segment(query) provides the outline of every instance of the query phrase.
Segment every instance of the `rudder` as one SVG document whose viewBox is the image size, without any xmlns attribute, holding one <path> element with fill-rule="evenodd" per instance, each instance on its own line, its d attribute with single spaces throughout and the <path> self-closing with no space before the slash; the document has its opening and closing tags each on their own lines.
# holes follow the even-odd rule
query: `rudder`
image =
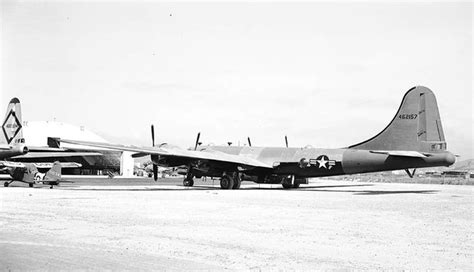
<svg viewBox="0 0 474 272">
<path fill-rule="evenodd" d="M 23 144 L 25 141 L 23 137 L 22 127 L 23 125 L 22 121 L 21 106 L 19 99 L 15 97 L 11 99 L 8 105 L 6 113 L 4 120 L 2 124 L 2 136 L 0 136 L 0 144 L 9 144 L 14 145 L 19 144 Z"/>
<path fill-rule="evenodd" d="M 404 96 L 396 115 L 385 129 L 375 136 L 363 142 L 350 146 L 351 149 L 372 150 L 398 150 L 426 152 L 436 152 L 445 151 L 447 147 L 445 139 L 435 95 L 430 89 L 422 86 L 418 86 L 410 89 Z"/>
<path fill-rule="evenodd" d="M 46 173 L 44 180 L 47 181 L 56 181 L 60 180 L 61 176 L 61 172 L 62 166 L 61 168 L 61 163 L 57 161 L 55 161 L 52 168 L 47 172 Z"/>
</svg>

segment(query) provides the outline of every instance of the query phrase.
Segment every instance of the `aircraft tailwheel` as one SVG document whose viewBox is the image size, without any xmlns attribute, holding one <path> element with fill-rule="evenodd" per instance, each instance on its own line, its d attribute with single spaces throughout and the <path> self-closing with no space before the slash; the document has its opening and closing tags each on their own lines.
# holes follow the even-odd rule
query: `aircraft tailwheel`
<svg viewBox="0 0 474 272">
<path fill-rule="evenodd" d="M 221 190 L 222 189 L 232 189 L 234 185 L 234 180 L 231 176 L 227 175 L 223 175 L 220 181 Z"/>
<path fill-rule="evenodd" d="M 234 183 L 232 187 L 232 189 L 239 189 L 241 185 L 241 178 L 239 174 L 235 174 L 237 175 L 234 175 Z"/>
<path fill-rule="evenodd" d="M 4 182 L 4 187 L 8 187 L 9 186 L 9 182 Z"/>
<path fill-rule="evenodd" d="M 194 185 L 194 181 L 191 177 L 191 179 L 185 178 L 183 181 L 183 185 L 187 187 L 192 187 Z"/>
<path fill-rule="evenodd" d="M 31 183 L 29 183 L 29 187 L 32 188 L 33 186 L 33 184 Z"/>
</svg>

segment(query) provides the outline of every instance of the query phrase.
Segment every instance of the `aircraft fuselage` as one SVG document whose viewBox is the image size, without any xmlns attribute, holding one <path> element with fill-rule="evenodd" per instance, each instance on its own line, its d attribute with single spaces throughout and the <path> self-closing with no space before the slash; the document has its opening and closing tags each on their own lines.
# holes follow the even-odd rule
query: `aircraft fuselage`
<svg viewBox="0 0 474 272">
<path fill-rule="evenodd" d="M 384 171 L 414 168 L 446 166 L 451 165 L 455 160 L 454 155 L 449 152 L 445 151 L 437 153 L 431 153 L 429 156 L 421 158 L 417 157 L 399 157 L 376 153 L 366 150 L 346 149 L 294 148 L 268 147 L 248 147 L 209 146 L 200 148 L 200 150 L 207 149 L 235 155 L 247 156 L 274 166 L 272 170 L 269 174 L 288 175 L 293 175 L 301 177 L 318 177 L 360 173 Z"/>
</svg>

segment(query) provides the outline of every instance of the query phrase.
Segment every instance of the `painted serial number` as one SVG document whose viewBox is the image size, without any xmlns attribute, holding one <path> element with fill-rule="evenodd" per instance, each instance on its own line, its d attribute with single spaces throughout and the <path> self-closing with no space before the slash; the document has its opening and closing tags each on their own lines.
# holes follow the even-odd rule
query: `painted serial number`
<svg viewBox="0 0 474 272">
<path fill-rule="evenodd" d="M 416 119 L 418 115 L 416 114 L 401 114 L 397 117 L 399 117 L 399 119 L 412 119 L 410 120 Z"/>
</svg>

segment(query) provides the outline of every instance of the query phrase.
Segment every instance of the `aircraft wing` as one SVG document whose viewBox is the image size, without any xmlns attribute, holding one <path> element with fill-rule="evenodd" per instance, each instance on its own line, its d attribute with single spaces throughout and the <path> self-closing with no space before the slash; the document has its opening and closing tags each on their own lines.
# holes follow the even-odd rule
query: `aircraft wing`
<svg viewBox="0 0 474 272">
<path fill-rule="evenodd" d="M 0 161 L 0 167 L 17 168 L 26 168 L 26 163 L 7 161 Z M 71 162 L 60 162 L 62 168 L 78 168 L 83 166 L 79 163 Z M 40 168 L 52 168 L 54 164 L 55 163 L 51 163 L 47 162 L 48 163 L 32 163 L 35 167 Z"/>
<path fill-rule="evenodd" d="M 389 151 L 377 150 L 372 150 L 369 152 L 377 154 L 385 154 L 391 156 L 411 157 L 425 158 L 429 156 L 431 154 L 424 154 L 417 151 L 409 151 L 393 150 Z"/>
<path fill-rule="evenodd" d="M 16 159 L 31 158 L 47 158 L 66 157 L 76 157 L 97 156 L 101 156 L 104 154 L 97 152 L 64 152 L 60 151 L 62 152 L 30 152 L 26 154 L 12 157 L 12 158 Z"/>
<path fill-rule="evenodd" d="M 4 161 L 0 161 L 0 167 L 15 168 L 26 168 L 26 165 L 24 163 L 18 162 Z"/>
<path fill-rule="evenodd" d="M 71 162 L 60 162 L 62 168 L 79 168 L 83 166 L 79 163 Z M 38 168 L 52 168 L 54 164 L 55 163 L 32 163 Z"/>
<path fill-rule="evenodd" d="M 139 153 L 141 155 L 145 154 L 152 155 L 158 155 L 164 157 L 174 157 L 201 160 L 205 160 L 228 163 L 232 163 L 246 166 L 267 168 L 271 169 L 272 166 L 255 159 L 243 156 L 233 155 L 217 151 L 204 151 L 186 150 L 178 148 L 154 147 L 145 147 L 129 146 L 113 144 L 81 141 L 62 139 L 58 139 L 58 141 L 71 144 L 105 148 L 110 149 L 133 152 Z"/>
</svg>

